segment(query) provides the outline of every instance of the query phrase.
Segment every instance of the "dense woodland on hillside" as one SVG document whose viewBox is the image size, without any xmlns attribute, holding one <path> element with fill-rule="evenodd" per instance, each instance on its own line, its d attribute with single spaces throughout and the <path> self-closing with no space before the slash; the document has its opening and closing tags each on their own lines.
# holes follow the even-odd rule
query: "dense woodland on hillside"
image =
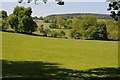
<svg viewBox="0 0 120 80">
<path fill-rule="evenodd" d="M 2 22 L 1 30 L 5 31 L 6 30 L 13 30 L 16 32 L 29 34 L 33 34 L 33 32 L 37 32 L 35 33 L 42 35 L 46 37 L 49 36 L 49 37 L 64 38 L 78 39 L 93 40 L 119 40 L 119 36 L 118 31 L 119 27 L 118 26 L 118 21 L 116 21 L 109 16 L 110 15 L 105 14 L 101 14 L 83 13 L 65 14 L 49 15 L 45 17 L 36 17 L 38 16 L 33 17 L 31 16 L 32 12 L 32 11 L 31 7 L 26 8 L 21 6 L 16 6 L 14 9 L 12 14 L 8 16 L 6 11 L 1 11 L 0 14 L 2 19 L 1 23 Z"/>
<path fill-rule="evenodd" d="M 111 19 L 111 17 L 107 14 L 101 14 L 89 13 L 73 13 L 69 14 L 60 14 L 52 15 L 48 15 L 47 17 L 60 16 L 64 17 L 65 19 L 72 18 L 70 19 L 75 18 L 80 18 L 82 16 L 87 16 L 88 15 L 95 16 L 99 19 Z"/>
</svg>

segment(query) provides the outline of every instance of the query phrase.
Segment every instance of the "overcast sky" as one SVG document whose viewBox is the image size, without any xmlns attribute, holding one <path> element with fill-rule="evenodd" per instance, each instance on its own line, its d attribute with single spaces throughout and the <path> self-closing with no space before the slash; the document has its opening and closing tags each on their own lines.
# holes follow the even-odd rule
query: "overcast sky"
<svg viewBox="0 0 120 80">
<path fill-rule="evenodd" d="M 13 0 L 11 1 L 9 0 L 9 2 L 6 0 L 6 2 L 4 2 L 5 0 L 1 2 L 0 3 L 1 4 L 3 5 L 1 6 L 0 10 L 5 10 L 9 13 L 7 14 L 11 14 L 14 8 L 14 7 L 18 5 L 19 6 L 31 7 L 33 12 L 32 15 L 33 16 L 45 16 L 53 14 L 58 14 L 73 13 L 94 13 L 105 14 L 109 14 L 109 12 L 107 10 L 108 5 L 106 1 L 107 0 L 83 0 L 85 1 L 81 0 L 63 0 L 65 1 L 65 5 L 64 6 L 60 6 L 55 3 L 54 0 L 51 0 L 52 1 L 51 3 L 50 0 L 49 0 L 48 0 L 49 2 L 47 4 L 42 3 L 42 2 L 38 5 L 37 5 L 33 3 L 27 4 L 26 2 L 25 4 L 23 3 L 21 4 L 14 0 L 14 2 L 12 2 Z"/>
</svg>

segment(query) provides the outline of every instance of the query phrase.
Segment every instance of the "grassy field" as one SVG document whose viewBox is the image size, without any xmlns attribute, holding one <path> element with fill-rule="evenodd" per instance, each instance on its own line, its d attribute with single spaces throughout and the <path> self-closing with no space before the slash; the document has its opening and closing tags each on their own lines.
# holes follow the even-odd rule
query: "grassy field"
<svg viewBox="0 0 120 80">
<path fill-rule="evenodd" d="M 84 76 L 91 76 L 92 73 L 94 76 L 106 76 L 110 75 L 114 76 L 119 75 L 118 71 L 119 70 L 115 68 L 118 67 L 118 42 L 112 41 L 103 41 L 81 40 L 63 39 L 53 38 L 36 36 L 32 36 L 23 34 L 11 33 L 6 32 L 2 32 L 2 48 L 3 72 L 3 77 L 33 77 L 31 78 L 38 77 L 46 77 L 50 78 L 61 77 L 66 77 L 66 73 L 67 75 L 67 76 L 72 74 L 73 75 L 79 75 L 81 78 L 81 74 Z M 86 69 L 91 69 L 86 72 L 74 72 L 70 70 L 88 70 Z M 106 79 L 104 80 L 109 80 L 107 79 Z"/>
<path fill-rule="evenodd" d="M 118 42 L 106 41 L 95 41 L 75 40 L 65 39 L 49 38 L 34 36 L 27 35 L 23 34 L 11 33 L 3 32 L 3 38 L 2 36 L 3 44 L 3 60 L 18 61 L 41 61 L 57 63 L 62 64 L 59 66 L 66 68 L 78 70 L 83 69 L 93 68 L 100 67 L 116 67 L 118 64 Z"/>
</svg>

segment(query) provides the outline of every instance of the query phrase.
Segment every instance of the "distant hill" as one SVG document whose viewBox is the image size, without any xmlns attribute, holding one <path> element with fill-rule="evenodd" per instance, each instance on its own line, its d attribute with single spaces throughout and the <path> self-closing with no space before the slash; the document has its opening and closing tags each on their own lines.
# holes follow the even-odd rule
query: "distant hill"
<svg viewBox="0 0 120 80">
<path fill-rule="evenodd" d="M 75 18 L 88 15 L 93 15 L 97 16 L 98 19 L 111 19 L 111 18 L 109 14 L 101 14 L 89 13 L 71 13 L 69 14 L 55 14 L 46 16 L 46 17 L 50 17 L 61 16 L 65 18 Z"/>
</svg>

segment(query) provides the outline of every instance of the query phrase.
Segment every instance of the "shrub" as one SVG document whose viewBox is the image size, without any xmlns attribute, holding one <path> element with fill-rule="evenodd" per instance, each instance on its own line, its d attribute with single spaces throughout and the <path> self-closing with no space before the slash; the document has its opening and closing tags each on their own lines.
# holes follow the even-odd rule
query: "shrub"
<svg viewBox="0 0 120 80">
<path fill-rule="evenodd" d="M 54 29 L 58 29 L 59 26 L 55 23 L 51 23 L 49 26 L 49 27 Z"/>
<path fill-rule="evenodd" d="M 44 20 L 45 23 L 49 23 L 49 20 L 45 19 Z"/>
<path fill-rule="evenodd" d="M 51 31 L 49 28 L 44 28 L 44 25 L 41 25 L 39 28 L 40 33 L 44 34 L 42 35 L 46 37 L 48 36 L 49 33 L 50 35 Z"/>
<path fill-rule="evenodd" d="M 51 37 L 58 38 L 59 36 L 59 32 L 56 31 L 56 30 L 52 30 L 54 31 L 51 31 Z"/>
<path fill-rule="evenodd" d="M 79 31 L 81 30 L 74 29 L 70 31 L 70 34 L 71 38 L 78 39 L 80 39 L 82 36 L 81 32 Z"/>
<path fill-rule="evenodd" d="M 60 31 L 60 34 L 63 38 L 66 34 L 65 31 L 61 30 L 63 31 Z"/>
<path fill-rule="evenodd" d="M 44 18 L 42 16 L 38 19 L 43 20 L 44 20 Z"/>
</svg>

